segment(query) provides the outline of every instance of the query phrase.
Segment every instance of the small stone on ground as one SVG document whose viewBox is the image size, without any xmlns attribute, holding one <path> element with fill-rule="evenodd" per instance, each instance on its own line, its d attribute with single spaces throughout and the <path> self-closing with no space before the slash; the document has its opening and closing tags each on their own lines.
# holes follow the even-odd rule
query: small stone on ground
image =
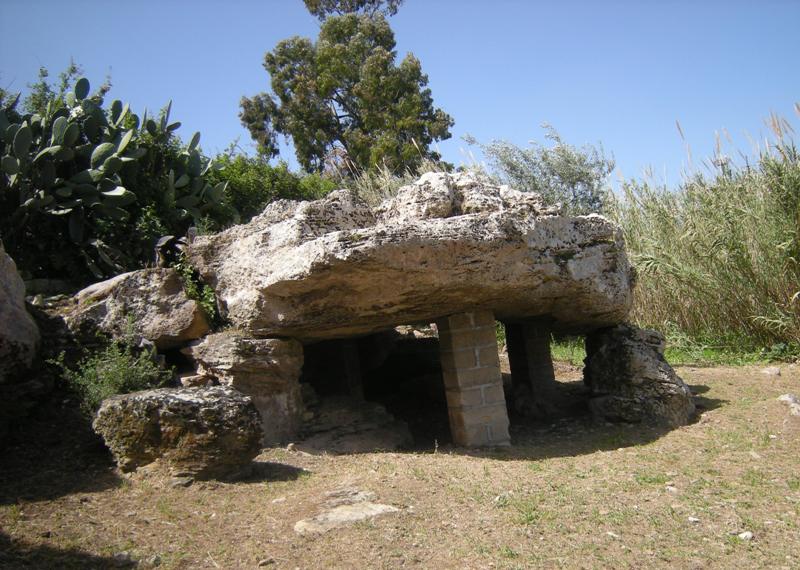
<svg viewBox="0 0 800 570">
<path fill-rule="evenodd" d="M 321 534 L 342 526 L 400 511 L 394 506 L 370 502 L 376 497 L 373 492 L 347 487 L 326 493 L 327 499 L 324 503 L 328 509 L 314 517 L 298 521 L 294 526 L 294 531 L 301 535 Z"/>
</svg>

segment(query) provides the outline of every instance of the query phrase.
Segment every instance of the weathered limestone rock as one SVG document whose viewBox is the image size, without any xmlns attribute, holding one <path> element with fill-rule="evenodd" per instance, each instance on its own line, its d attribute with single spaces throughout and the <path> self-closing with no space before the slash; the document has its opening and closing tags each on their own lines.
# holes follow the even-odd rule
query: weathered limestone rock
<svg viewBox="0 0 800 570">
<path fill-rule="evenodd" d="M 117 337 L 125 335 L 131 326 L 133 333 L 153 342 L 158 350 L 174 348 L 201 337 L 209 331 L 209 324 L 198 303 L 186 296 L 180 276 L 173 268 L 147 269 L 126 273 L 88 287 L 79 292 L 75 298 L 77 305 L 68 316 L 66 320 L 70 329 L 82 333 L 98 330 Z"/>
<path fill-rule="evenodd" d="M 334 529 L 358 522 L 371 519 L 388 514 L 399 512 L 399 509 L 393 506 L 372 502 L 376 498 L 374 493 L 353 488 L 343 488 L 331 492 L 326 495 L 330 498 L 325 502 L 325 509 L 314 517 L 298 521 L 294 526 L 294 531 L 301 535 L 307 535 L 322 534 Z"/>
<path fill-rule="evenodd" d="M 198 237 L 186 252 L 205 280 L 214 286 L 227 317 L 235 326 L 256 336 L 294 337 L 303 342 L 367 334 L 405 323 L 422 322 L 448 315 L 490 308 L 500 320 L 550 315 L 555 329 L 585 332 L 624 321 L 630 307 L 633 276 L 618 227 L 599 215 L 568 217 L 542 205 L 538 196 L 488 184 L 469 174 L 428 173 L 374 210 L 343 189 L 315 202 L 275 202 L 250 222 L 215 235 Z"/>
<path fill-rule="evenodd" d="M 33 319 L 26 310 L 25 303 L 25 289 L 24 284 L 17 271 L 15 263 L 6 253 L 0 241 L 0 384 L 11 381 L 11 376 L 30 367 L 37 350 L 40 338 L 38 329 Z"/>
<path fill-rule="evenodd" d="M 793 394 L 784 394 L 779 397 L 778 400 L 786 404 L 789 408 L 789 412 L 792 416 L 796 416 L 800 417 L 800 398 Z"/>
<path fill-rule="evenodd" d="M 303 408 L 299 379 L 303 363 L 303 347 L 298 341 L 281 339 L 260 339 L 248 338 L 233 330 L 210 335 L 182 350 L 187 355 L 196 362 L 198 374 L 215 379 L 222 385 L 229 386 L 251 397 L 262 418 L 263 437 L 261 442 L 266 445 L 287 441 L 294 436 L 301 420 Z"/>
<path fill-rule="evenodd" d="M 163 388 L 116 396 L 103 401 L 92 426 L 103 438 L 123 471 L 133 471 L 140 467 L 157 462 L 175 476 L 189 476 L 197 478 L 222 478 L 236 475 L 244 471 L 261 449 L 260 417 L 250 398 L 230 388 L 218 386 L 207 388 Z"/>
<path fill-rule="evenodd" d="M 664 358 L 665 339 L 660 333 L 627 325 L 618 326 L 601 330 L 587 336 L 584 381 L 594 394 L 589 404 L 594 414 L 605 419 L 632 422 L 647 422 L 674 427 L 687 424 L 696 411 L 689 388 L 674 371 Z"/>
</svg>

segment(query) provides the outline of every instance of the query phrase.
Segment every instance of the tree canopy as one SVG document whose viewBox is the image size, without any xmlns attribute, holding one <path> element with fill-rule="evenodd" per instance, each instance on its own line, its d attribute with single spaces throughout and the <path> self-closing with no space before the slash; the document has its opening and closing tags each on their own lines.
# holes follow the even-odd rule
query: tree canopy
<svg viewBox="0 0 800 570">
<path fill-rule="evenodd" d="M 453 119 L 442 110 L 434 107 L 427 76 L 422 72 L 420 61 L 410 53 L 397 65 L 394 34 L 382 14 L 371 15 L 347 14 L 329 18 L 323 23 L 316 44 L 307 38 L 295 37 L 283 41 L 265 55 L 264 66 L 271 77 L 272 93 L 264 92 L 242 99 L 240 117 L 265 156 L 278 155 L 277 137 L 282 134 L 292 139 L 300 165 L 308 171 L 323 171 L 327 157 L 343 155 L 348 164 L 358 169 L 368 169 L 376 165 L 384 165 L 393 170 L 414 166 L 425 157 L 437 160 L 440 156 L 429 148 L 432 142 L 449 138 Z"/>
<path fill-rule="evenodd" d="M 371 16 L 380 13 L 389 16 L 395 15 L 404 0 L 304 0 L 305 5 L 311 14 L 323 21 L 330 16 L 341 15 L 353 13 L 360 13 Z"/>
</svg>

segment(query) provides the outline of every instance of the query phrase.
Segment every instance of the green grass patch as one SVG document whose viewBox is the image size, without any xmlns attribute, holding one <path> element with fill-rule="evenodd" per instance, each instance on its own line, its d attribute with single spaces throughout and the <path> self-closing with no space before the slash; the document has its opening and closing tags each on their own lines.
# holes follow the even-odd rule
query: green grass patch
<svg viewBox="0 0 800 570">
<path fill-rule="evenodd" d="M 663 485 L 669 480 L 667 476 L 663 474 L 637 473 L 633 476 L 636 482 L 642 485 Z"/>
</svg>

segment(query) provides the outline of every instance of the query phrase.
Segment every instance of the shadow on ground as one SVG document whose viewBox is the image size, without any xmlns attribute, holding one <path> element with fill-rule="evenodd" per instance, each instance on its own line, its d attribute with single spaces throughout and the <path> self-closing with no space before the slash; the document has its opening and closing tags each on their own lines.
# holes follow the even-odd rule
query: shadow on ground
<svg viewBox="0 0 800 570">
<path fill-rule="evenodd" d="M 115 472 L 112 457 L 98 436 L 94 435 L 88 420 L 76 410 L 77 406 L 65 401 L 66 395 L 56 394 L 40 406 L 29 416 L 13 427 L 8 443 L 0 451 L 0 505 L 16 504 L 20 501 L 34 501 L 49 500 L 77 492 L 95 492 L 118 486 L 121 481 Z"/>
<path fill-rule="evenodd" d="M 112 558 L 98 556 L 75 549 L 59 549 L 47 546 L 27 544 L 23 541 L 16 540 L 1 532 L 0 533 L 0 568 L 7 569 L 81 569 L 104 569 L 120 567 L 120 563 Z"/>
<path fill-rule="evenodd" d="M 398 418 L 408 422 L 412 429 L 415 443 L 403 451 L 420 453 L 436 451 L 504 460 L 538 460 L 582 455 L 648 444 L 669 433 L 675 428 L 597 421 L 592 417 L 588 405 L 589 392 L 581 380 L 561 381 L 557 383 L 558 388 L 553 401 L 554 405 L 548 418 L 533 418 L 515 412 L 512 399 L 510 413 L 512 446 L 505 448 L 479 449 L 466 449 L 453 446 L 449 431 L 446 403 L 424 398 L 420 394 L 402 395 L 385 404 Z M 694 421 L 698 421 L 702 414 L 724 405 L 727 401 L 704 396 L 710 389 L 704 385 L 690 385 L 697 409 Z"/>
<path fill-rule="evenodd" d="M 694 400 L 697 410 L 696 421 L 702 416 L 702 413 L 716 409 L 726 404 L 727 400 L 711 398 L 704 396 L 710 389 L 707 385 L 689 385 L 689 387 L 694 395 L 695 395 Z"/>
<path fill-rule="evenodd" d="M 453 448 L 453 452 L 478 457 L 506 460 L 541 460 L 590 454 L 599 451 L 609 451 L 645 445 L 653 442 L 678 428 L 620 423 L 597 422 L 589 413 L 587 408 L 583 413 L 578 401 L 573 401 L 573 405 L 568 408 L 573 414 L 560 416 L 551 422 L 529 421 L 512 421 L 511 433 L 512 445 L 506 448 L 468 450 Z M 701 396 L 710 389 L 704 385 L 690 385 L 697 410 L 692 423 L 697 423 L 704 413 L 725 405 L 728 401 Z M 561 383 L 561 388 L 579 394 L 578 383 Z"/>
<path fill-rule="evenodd" d="M 74 405 L 56 396 L 14 429 L 10 444 L 0 451 L 0 505 L 49 500 L 78 492 L 97 492 L 120 486 L 122 481 L 115 471 L 112 457 L 98 436 L 93 433 L 87 419 L 77 412 Z M 490 449 L 467 449 L 454 447 L 451 443 L 445 402 L 432 406 L 421 406 L 417 396 L 413 419 L 415 444 L 404 451 L 416 453 L 438 451 L 502 460 L 537 460 L 586 454 L 648 444 L 669 433 L 671 429 L 639 425 L 598 422 L 590 416 L 582 382 L 560 382 L 559 412 L 545 421 L 532 419 L 513 414 L 511 427 L 512 447 Z M 274 481 L 294 481 L 310 473 L 304 469 L 281 463 L 255 461 L 250 472 L 236 481 L 244 484 Z M 697 420 L 704 413 L 724 405 L 727 401 L 705 397 L 709 387 L 702 385 L 691 385 L 698 411 Z"/>
<path fill-rule="evenodd" d="M 254 461 L 252 469 L 248 474 L 237 479 L 236 483 L 256 483 L 286 481 L 293 481 L 299 479 L 300 477 L 310 475 L 309 471 L 302 468 L 295 467 L 291 465 L 272 462 L 258 461 Z"/>
</svg>

